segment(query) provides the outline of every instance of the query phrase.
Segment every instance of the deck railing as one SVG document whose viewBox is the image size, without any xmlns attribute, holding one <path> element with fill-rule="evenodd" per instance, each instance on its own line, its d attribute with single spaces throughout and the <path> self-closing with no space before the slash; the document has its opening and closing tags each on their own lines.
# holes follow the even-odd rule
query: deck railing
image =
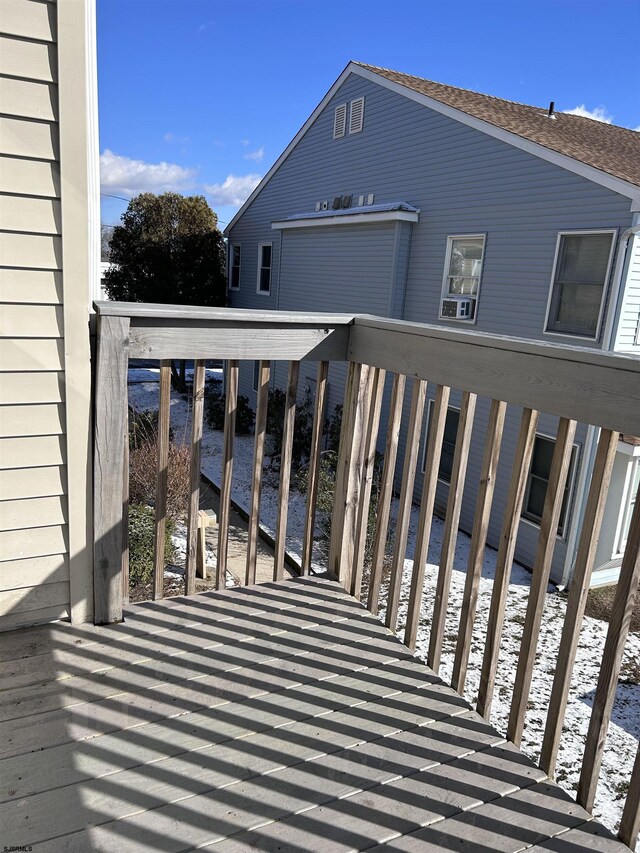
<svg viewBox="0 0 640 853">
<path fill-rule="evenodd" d="M 550 777 L 554 775 L 590 581 L 619 435 L 640 435 L 640 359 L 583 348 L 556 345 L 364 316 L 244 311 L 98 302 L 95 396 L 95 615 L 98 624 L 120 620 L 127 581 L 126 492 L 122 474 L 127 452 L 127 366 L 129 357 L 161 360 L 154 578 L 154 597 L 163 595 L 163 547 L 166 510 L 170 377 L 169 359 L 194 359 L 190 481 L 185 588 L 188 595 L 195 591 L 197 524 L 205 384 L 204 359 L 226 359 L 226 393 L 216 582 L 219 589 L 225 585 L 239 361 L 259 361 L 253 473 L 250 501 L 245 582 L 255 583 L 260 503 L 271 360 L 288 360 L 273 579 L 283 578 L 295 410 L 301 361 L 317 362 L 316 392 L 300 572 L 310 572 L 330 362 L 348 365 L 327 570 L 376 614 L 383 606 L 386 625 L 397 632 L 405 556 L 414 556 L 403 641 L 416 648 L 447 410 L 452 388 L 462 393 L 426 661 L 437 672 L 441 665 L 456 540 L 478 398 L 487 399 L 488 413 L 464 592 L 455 646 L 452 685 L 459 693 L 465 691 L 488 531 L 508 408 L 519 412 L 519 432 L 508 479 L 476 706 L 487 720 L 491 713 L 511 572 L 539 416 L 542 412 L 559 418 L 539 532 L 506 735 L 516 746 L 521 743 L 557 533 L 578 422 L 598 428 L 593 459 L 539 762 Z M 640 500 L 636 500 L 612 611 L 581 766 L 576 801 L 592 810 L 640 574 Z M 426 450 L 415 553 L 406 555 L 425 406 L 427 382 L 436 386 Z M 364 570 L 375 448 L 383 445 L 379 430 L 385 397 L 385 379 L 390 386 L 376 528 L 370 544 L 371 566 Z M 619 837 L 632 846 L 640 828 L 640 761 L 637 757 L 629 784 Z M 400 494 L 389 577 L 382 574 L 393 493 Z M 409 414 L 402 431 L 404 401 L 410 390 Z M 403 435 L 402 473 L 395 470 Z"/>
</svg>

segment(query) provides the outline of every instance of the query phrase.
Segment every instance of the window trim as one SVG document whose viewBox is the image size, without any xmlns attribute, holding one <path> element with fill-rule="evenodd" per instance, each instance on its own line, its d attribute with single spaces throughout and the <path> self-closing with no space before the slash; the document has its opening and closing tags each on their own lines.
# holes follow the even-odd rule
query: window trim
<svg viewBox="0 0 640 853">
<path fill-rule="evenodd" d="M 242 265 L 242 249 L 240 243 L 229 243 L 229 263 L 228 280 L 229 284 L 228 288 L 230 291 L 237 292 L 240 290 L 240 286 Z M 238 277 L 238 283 L 235 288 L 232 284 L 234 267 L 233 262 L 234 249 L 238 248 L 239 252 Z"/>
<path fill-rule="evenodd" d="M 633 488 L 637 469 L 640 468 L 640 457 L 634 455 L 629 458 L 625 475 L 625 480 L 623 488 L 623 493 L 617 520 L 616 527 L 612 559 L 619 558 L 623 556 L 627 544 L 628 538 L 624 538 L 627 520 L 631 521 L 632 507 L 636 494 Z"/>
<path fill-rule="evenodd" d="M 486 253 L 487 237 L 487 232 L 455 234 L 447 235 L 447 241 L 445 258 L 443 272 L 440 300 L 438 310 L 438 320 L 443 321 L 467 325 L 476 325 L 477 319 L 477 309 L 480 298 L 481 288 L 484 271 Z M 454 240 L 466 238 L 481 238 L 483 242 L 481 268 L 476 295 L 468 297 L 475 300 L 475 309 L 472 318 L 458 318 L 446 317 L 442 315 L 442 301 L 453 296 L 449 291 L 448 283 L 450 263 Z"/>
<path fill-rule="evenodd" d="M 257 270 L 256 293 L 262 296 L 267 297 L 271 296 L 271 290 L 273 270 L 273 242 L 270 241 L 258 242 Z M 269 268 L 269 290 L 261 290 L 260 285 L 262 266 L 262 251 L 265 246 L 269 246 L 271 250 L 271 262 Z"/>
<path fill-rule="evenodd" d="M 608 229 L 566 230 L 557 233 L 555 250 L 543 327 L 543 334 L 575 340 L 598 341 L 601 335 L 607 298 L 609 291 L 614 258 L 617 242 L 616 237 L 618 233 L 618 228 Z M 605 234 L 611 235 L 611 244 L 602 293 L 595 335 L 591 336 L 582 335 L 564 331 L 556 331 L 549 328 L 550 314 L 553 298 L 555 278 L 559 255 L 560 245 L 564 236 L 586 236 Z"/>
<path fill-rule="evenodd" d="M 429 431 L 433 407 L 435 403 L 435 399 L 429 399 L 427 402 L 426 425 L 422 452 L 421 471 L 423 477 L 425 473 L 427 452 L 429 436 Z M 440 463 L 438 469 L 438 474 L 437 481 L 448 487 L 450 485 L 450 481 L 444 479 L 439 476 L 440 470 Z M 457 406 L 449 404 L 447 407 L 447 415 L 450 410 L 456 411 L 460 416 L 461 406 Z"/>
<path fill-rule="evenodd" d="M 573 441 L 572 446 L 572 454 L 575 462 L 572 467 L 570 458 L 570 469 L 568 473 L 566 514 L 561 534 L 556 531 L 556 538 L 563 542 L 567 541 L 569 532 L 572 507 L 574 499 L 576 482 L 581 446 L 579 442 Z M 531 467 L 533 463 L 533 453 L 535 449 L 535 440 L 529 465 L 520 514 L 520 520 L 540 529 L 542 520 L 537 521 L 533 518 L 525 515 L 528 496 L 530 491 L 529 487 L 531 472 Z M 539 437 L 553 442 L 554 448 L 558 437 L 536 431 L 535 438 Z"/>
</svg>

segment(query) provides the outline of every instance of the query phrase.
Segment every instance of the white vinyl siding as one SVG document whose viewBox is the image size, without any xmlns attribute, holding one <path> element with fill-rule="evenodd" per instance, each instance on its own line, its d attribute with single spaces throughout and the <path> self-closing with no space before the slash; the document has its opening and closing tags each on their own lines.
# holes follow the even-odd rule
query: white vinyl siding
<svg viewBox="0 0 640 853">
<path fill-rule="evenodd" d="M 78 244 L 84 252 L 83 233 L 67 229 L 65 246 L 67 271 L 63 270 L 63 222 L 61 204 L 59 71 L 66 71 L 66 107 L 71 88 L 85 86 L 85 68 L 76 66 L 69 50 L 59 63 L 57 40 L 87 39 L 84 28 L 69 29 L 69 17 L 84 18 L 85 3 L 66 4 L 62 11 L 53 3 L 28 0 L 3 0 L 0 12 L 0 94 L 3 105 L 0 126 L 0 249 L 3 267 L 0 271 L 0 630 L 71 616 L 72 611 L 70 579 L 70 447 L 83 448 L 83 418 L 76 418 L 74 441 L 67 447 L 67 398 L 84 394 L 88 404 L 90 388 L 78 378 L 79 349 L 76 342 L 88 327 L 88 276 L 70 261 Z M 85 532 L 74 529 L 76 544 L 75 574 L 91 571 Z M 83 211 L 82 181 L 75 181 L 74 169 L 82 167 L 68 155 L 67 176 L 76 211 Z M 86 474 L 74 482 L 76 500 L 87 506 Z M 81 330 L 65 331 L 65 311 L 78 317 Z M 73 98 L 80 125 L 86 118 L 84 104 Z M 67 121 L 65 127 L 82 146 L 83 132 L 76 133 Z M 85 619 L 91 603 L 84 601 L 79 608 Z M 67 376 L 75 371 L 76 380 L 67 385 Z M 83 339 L 88 363 L 88 335 Z"/>
<path fill-rule="evenodd" d="M 335 109 L 333 131 L 333 139 L 344 137 L 346 132 L 347 104 L 346 103 L 338 105 Z"/>
<path fill-rule="evenodd" d="M 608 230 L 597 232 L 561 232 L 558 237 L 547 312 L 545 331 L 549 333 L 568 335 L 594 340 L 598 340 L 613 256 L 615 232 Z"/>
</svg>

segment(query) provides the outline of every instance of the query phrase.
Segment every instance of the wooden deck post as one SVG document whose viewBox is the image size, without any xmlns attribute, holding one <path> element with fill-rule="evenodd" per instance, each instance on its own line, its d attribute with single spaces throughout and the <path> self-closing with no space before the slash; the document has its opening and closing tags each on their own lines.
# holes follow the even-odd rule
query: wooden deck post
<svg viewBox="0 0 640 853">
<path fill-rule="evenodd" d="M 97 342 L 95 386 L 94 463 L 94 624 L 106 624 L 122 621 L 122 572 L 125 541 L 124 532 L 125 513 L 123 479 L 123 461 L 128 413 L 127 402 L 127 380 L 129 319 L 125 317 L 97 316 Z"/>
</svg>

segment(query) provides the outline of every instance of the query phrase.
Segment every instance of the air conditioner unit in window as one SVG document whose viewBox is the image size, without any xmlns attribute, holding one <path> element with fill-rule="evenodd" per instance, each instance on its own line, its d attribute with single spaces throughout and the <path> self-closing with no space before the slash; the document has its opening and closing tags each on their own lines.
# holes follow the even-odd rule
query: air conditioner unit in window
<svg viewBox="0 0 640 853">
<path fill-rule="evenodd" d="M 441 317 L 455 319 L 472 319 L 474 315 L 475 305 L 475 298 L 456 296 L 443 298 L 441 305 Z"/>
</svg>

